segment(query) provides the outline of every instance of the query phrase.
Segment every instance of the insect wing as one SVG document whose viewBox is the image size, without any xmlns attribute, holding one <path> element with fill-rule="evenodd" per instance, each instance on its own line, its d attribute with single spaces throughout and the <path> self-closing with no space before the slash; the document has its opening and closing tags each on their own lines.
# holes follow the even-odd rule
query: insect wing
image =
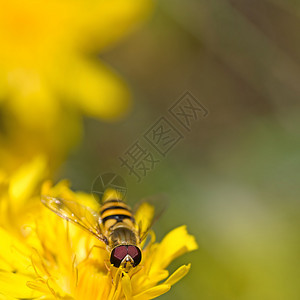
<svg viewBox="0 0 300 300">
<path fill-rule="evenodd" d="M 143 242 L 147 236 L 149 231 L 152 227 L 154 223 L 158 220 L 168 206 L 168 200 L 165 195 L 155 196 L 146 198 L 141 200 L 138 204 L 135 209 L 135 220 L 138 227 L 139 236 L 140 238 L 140 242 Z"/>
<path fill-rule="evenodd" d="M 83 229 L 88 232 L 94 235 L 98 239 L 102 241 L 107 244 L 107 238 L 102 234 L 101 229 L 99 224 L 100 220 L 99 214 L 94 211 L 90 208 L 80 204 L 74 201 L 58 198 L 47 196 L 42 196 L 42 203 L 48 208 L 62 218 L 68 221 L 78 225 Z"/>
</svg>

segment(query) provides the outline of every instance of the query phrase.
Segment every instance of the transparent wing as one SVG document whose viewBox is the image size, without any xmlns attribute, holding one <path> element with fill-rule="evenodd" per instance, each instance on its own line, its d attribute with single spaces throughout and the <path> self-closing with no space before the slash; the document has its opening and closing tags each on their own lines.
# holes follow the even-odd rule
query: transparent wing
<svg viewBox="0 0 300 300">
<path fill-rule="evenodd" d="M 80 204 L 74 201 L 48 196 L 42 196 L 41 200 L 44 205 L 52 211 L 62 218 L 79 226 L 86 231 L 90 233 L 100 240 L 107 244 L 107 238 L 103 235 L 101 231 L 100 224 L 101 219 L 98 213 L 97 213 L 90 208 Z"/>
<path fill-rule="evenodd" d="M 166 209 L 168 205 L 169 201 L 165 195 L 160 195 L 156 196 L 148 197 L 141 200 L 135 208 L 135 220 L 138 227 L 138 231 L 141 244 L 147 236 L 149 231 L 152 227 L 155 222 L 159 219 Z"/>
</svg>

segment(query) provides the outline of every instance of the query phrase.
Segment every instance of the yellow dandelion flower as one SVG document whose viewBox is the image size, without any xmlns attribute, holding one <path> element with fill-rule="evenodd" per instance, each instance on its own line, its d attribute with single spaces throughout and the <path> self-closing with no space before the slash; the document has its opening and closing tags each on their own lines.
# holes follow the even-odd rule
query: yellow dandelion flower
<svg viewBox="0 0 300 300">
<path fill-rule="evenodd" d="M 0 0 L 0 109 L 2 118 L 1 122 L 0 139 L 1 145 L 6 144 L 0 148 L 1 164 L 12 170 L 22 162 L 37 153 L 51 153 L 51 157 L 55 157 L 56 164 L 74 142 L 78 139 L 82 114 L 107 120 L 112 120 L 127 112 L 129 101 L 129 91 L 123 80 L 108 67 L 97 59 L 97 54 L 107 46 L 112 44 L 127 33 L 151 11 L 151 0 L 96 0 L 79 1 L 59 0 L 50 1 L 41 0 L 33 1 L 12 0 L 10 1 Z"/>
<path fill-rule="evenodd" d="M 26 218 L 26 211 L 39 199 L 40 187 L 44 179 L 48 176 L 47 163 L 47 159 L 43 156 L 38 156 L 18 168 L 13 174 L 9 175 L 3 170 L 0 169 L 0 226 L 15 232 L 23 223 Z"/>
<path fill-rule="evenodd" d="M 0 254 L 0 299 L 89 299 L 126 299 L 142 300 L 155 298 L 169 290 L 171 286 L 186 275 L 190 269 L 190 265 L 180 266 L 170 277 L 167 268 L 170 263 L 179 256 L 189 251 L 195 250 L 197 246 L 194 237 L 188 234 L 185 226 L 178 227 L 167 234 L 165 238 L 159 243 L 155 242 L 155 235 L 151 233 L 151 239 L 142 251 L 142 262 L 136 267 L 125 273 L 122 268 L 116 268 L 110 264 L 109 253 L 103 243 L 84 231 L 79 227 L 59 217 L 37 201 L 26 212 L 26 220 L 23 219 L 21 234 L 17 235 L 0 227 L 0 238 L 2 242 Z M 47 181 L 43 187 L 43 192 L 55 196 L 60 196 L 81 203 L 95 203 L 93 196 L 83 193 L 74 193 L 69 188 L 67 182 L 63 181 L 53 187 Z M 141 207 L 140 216 L 152 214 L 153 210 L 148 204 Z"/>
</svg>

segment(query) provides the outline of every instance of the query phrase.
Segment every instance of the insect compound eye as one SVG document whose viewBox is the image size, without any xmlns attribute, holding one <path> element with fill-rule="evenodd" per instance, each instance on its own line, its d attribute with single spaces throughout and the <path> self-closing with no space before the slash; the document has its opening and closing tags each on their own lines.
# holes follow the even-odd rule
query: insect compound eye
<svg viewBox="0 0 300 300">
<path fill-rule="evenodd" d="M 112 263 L 115 267 L 119 267 L 122 261 L 127 254 L 127 246 L 121 245 L 123 246 L 119 246 L 115 248 L 114 248 L 111 254 L 110 259 L 111 265 Z"/>
<path fill-rule="evenodd" d="M 135 246 L 128 246 L 128 250 L 127 250 L 129 255 L 131 256 L 134 261 L 134 265 L 137 266 L 141 261 L 141 252 L 139 248 Z"/>
</svg>

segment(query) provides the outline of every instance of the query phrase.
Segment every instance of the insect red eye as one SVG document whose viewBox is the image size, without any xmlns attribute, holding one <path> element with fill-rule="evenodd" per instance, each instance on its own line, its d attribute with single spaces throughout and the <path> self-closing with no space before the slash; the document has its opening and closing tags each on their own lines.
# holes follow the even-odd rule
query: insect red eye
<svg viewBox="0 0 300 300">
<path fill-rule="evenodd" d="M 115 267 L 119 267 L 122 261 L 127 254 L 127 246 L 122 246 L 124 245 L 117 247 L 112 251 L 110 259 L 111 265 L 112 263 Z"/>
<path fill-rule="evenodd" d="M 127 250 L 129 255 L 131 256 L 134 261 L 134 265 L 137 266 L 141 261 L 141 252 L 139 248 L 135 246 L 128 246 L 128 249 Z"/>
</svg>

